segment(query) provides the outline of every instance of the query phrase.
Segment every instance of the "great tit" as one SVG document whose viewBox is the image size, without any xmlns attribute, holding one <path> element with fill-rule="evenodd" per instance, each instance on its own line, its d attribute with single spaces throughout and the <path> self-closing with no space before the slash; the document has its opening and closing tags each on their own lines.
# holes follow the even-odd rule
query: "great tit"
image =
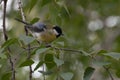
<svg viewBox="0 0 120 80">
<path fill-rule="evenodd" d="M 34 23 L 36 24 L 31 24 L 16 18 L 15 17 L 16 20 L 25 24 L 25 26 L 32 34 L 40 43 L 43 42 L 47 44 L 50 43 L 62 35 L 63 35 L 62 30 L 59 26 L 55 25 L 56 26 L 47 25 L 43 23 L 39 22 Z"/>
</svg>

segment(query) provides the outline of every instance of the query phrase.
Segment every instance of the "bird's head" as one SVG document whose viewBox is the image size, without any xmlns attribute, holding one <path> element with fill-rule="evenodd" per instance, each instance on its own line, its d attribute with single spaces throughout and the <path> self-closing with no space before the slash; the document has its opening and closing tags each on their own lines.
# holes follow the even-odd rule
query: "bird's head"
<svg viewBox="0 0 120 80">
<path fill-rule="evenodd" d="M 63 36 L 62 29 L 58 26 L 54 26 L 53 29 L 54 33 L 55 33 L 57 38 L 61 36 L 62 34 Z"/>
</svg>

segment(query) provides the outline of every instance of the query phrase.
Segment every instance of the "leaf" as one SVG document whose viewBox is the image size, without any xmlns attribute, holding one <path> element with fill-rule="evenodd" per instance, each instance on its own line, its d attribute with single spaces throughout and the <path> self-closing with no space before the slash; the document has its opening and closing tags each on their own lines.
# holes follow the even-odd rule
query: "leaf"
<svg viewBox="0 0 120 80">
<path fill-rule="evenodd" d="M 38 0 L 31 0 L 29 7 L 29 14 L 33 8 L 37 3 Z"/>
<path fill-rule="evenodd" d="M 10 80 L 10 78 L 12 74 L 12 72 L 8 72 L 4 74 L 3 74 L 1 78 L 1 80 Z"/>
<path fill-rule="evenodd" d="M 70 13 L 66 5 L 64 3 L 64 7 L 66 11 L 69 16 L 70 17 L 71 17 Z"/>
<path fill-rule="evenodd" d="M 48 48 L 40 48 L 42 49 L 38 49 L 36 52 L 36 54 L 40 54 L 45 52 L 50 49 Z"/>
<path fill-rule="evenodd" d="M 61 7 L 63 7 L 69 16 L 70 17 L 71 16 L 69 11 L 65 3 L 65 1 L 61 0 L 60 1 L 56 1 L 57 4 Z"/>
<path fill-rule="evenodd" d="M 95 69 L 91 67 L 90 67 L 86 68 L 86 69 L 84 73 L 84 79 L 82 80 L 90 80 L 91 77 Z"/>
<path fill-rule="evenodd" d="M 62 7 L 64 6 L 65 2 L 62 0 L 58 0 L 60 1 L 56 1 L 56 5 L 57 4 Z"/>
<path fill-rule="evenodd" d="M 37 71 L 41 73 L 44 75 L 49 75 L 53 73 L 52 71 L 39 71 L 41 70 Z"/>
<path fill-rule="evenodd" d="M 27 60 L 22 63 L 21 63 L 19 67 L 23 67 L 32 65 L 34 62 L 34 61 L 30 59 L 31 60 Z"/>
<path fill-rule="evenodd" d="M 55 22 L 59 25 L 63 24 L 62 23 L 62 17 L 58 15 L 55 20 L 57 21 Z"/>
<path fill-rule="evenodd" d="M 102 61 L 93 61 L 93 65 L 94 64 L 98 66 L 102 66 L 100 67 L 107 65 L 109 65 L 111 63 L 106 61 L 100 60 Z"/>
<path fill-rule="evenodd" d="M 45 63 L 47 68 L 50 69 L 54 67 L 56 65 L 53 58 L 53 54 L 46 54 L 45 57 Z"/>
<path fill-rule="evenodd" d="M 34 69 L 34 71 L 38 69 L 39 67 L 43 65 L 44 62 L 42 61 L 40 61 L 36 66 Z"/>
<path fill-rule="evenodd" d="M 0 50 L 0 58 L 2 59 L 6 59 L 8 57 L 3 53 L 4 49 L 2 47 Z"/>
<path fill-rule="evenodd" d="M 85 56 L 90 56 L 90 54 L 82 50 L 79 50 L 81 54 L 83 54 Z"/>
<path fill-rule="evenodd" d="M 31 21 L 29 22 L 32 24 L 33 24 L 39 21 L 39 18 L 35 17 L 37 18 L 35 18 Z"/>
<path fill-rule="evenodd" d="M 55 56 L 54 58 L 54 62 L 56 63 L 57 67 L 62 66 L 60 65 L 64 64 L 64 61 L 56 58 Z"/>
<path fill-rule="evenodd" d="M 64 73 L 61 73 L 60 76 L 65 80 L 72 80 L 73 74 L 74 73 L 68 72 Z"/>
<path fill-rule="evenodd" d="M 99 54 L 103 53 L 107 53 L 107 51 L 105 50 L 101 50 L 97 53 Z"/>
<path fill-rule="evenodd" d="M 42 7 L 51 2 L 53 0 L 42 0 L 41 5 Z"/>
<path fill-rule="evenodd" d="M 2 54 L 4 50 L 4 48 L 0 48 L 0 54 Z"/>
<path fill-rule="evenodd" d="M 5 42 L 4 43 L 2 46 L 2 47 L 6 48 L 12 44 L 18 41 L 17 40 L 16 38 L 11 38 L 13 39 L 10 39 Z"/>
<path fill-rule="evenodd" d="M 0 59 L 7 59 L 7 56 L 4 54 L 0 54 Z"/>
<path fill-rule="evenodd" d="M 34 41 L 35 39 L 35 38 L 28 36 L 24 35 L 20 35 L 19 39 L 23 41 L 25 45 L 27 45 Z"/>
<path fill-rule="evenodd" d="M 117 70 L 116 73 L 116 75 L 119 79 L 120 77 L 120 70 Z"/>
<path fill-rule="evenodd" d="M 114 59 L 119 60 L 120 58 L 120 53 L 114 52 L 110 52 L 108 53 L 103 53 L 103 55 L 108 56 Z"/>
<path fill-rule="evenodd" d="M 64 42 L 58 42 L 56 43 L 62 46 L 64 46 Z"/>
</svg>

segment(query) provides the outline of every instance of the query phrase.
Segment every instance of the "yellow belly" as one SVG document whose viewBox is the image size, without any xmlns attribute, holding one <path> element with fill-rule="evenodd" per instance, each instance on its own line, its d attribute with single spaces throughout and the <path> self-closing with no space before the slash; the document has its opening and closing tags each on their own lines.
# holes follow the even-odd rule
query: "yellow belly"
<svg viewBox="0 0 120 80">
<path fill-rule="evenodd" d="M 40 41 L 47 43 L 50 43 L 56 39 L 56 35 L 51 32 L 42 32 L 39 36 L 39 38 L 37 35 L 37 40 Z"/>
</svg>

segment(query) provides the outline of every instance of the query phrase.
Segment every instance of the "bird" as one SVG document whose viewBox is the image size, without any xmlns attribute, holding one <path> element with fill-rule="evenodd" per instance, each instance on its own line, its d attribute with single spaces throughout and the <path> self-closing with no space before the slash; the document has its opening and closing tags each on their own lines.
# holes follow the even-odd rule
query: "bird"
<svg viewBox="0 0 120 80">
<path fill-rule="evenodd" d="M 56 25 L 46 25 L 45 23 L 41 22 L 37 22 L 33 24 L 31 24 L 20 19 L 16 18 L 14 19 L 16 20 L 26 25 L 24 26 L 30 31 L 33 36 L 34 37 L 35 37 L 38 42 L 48 44 L 52 42 L 56 39 L 60 37 L 62 34 L 63 36 L 62 28 L 61 30 L 60 26 Z"/>
</svg>

